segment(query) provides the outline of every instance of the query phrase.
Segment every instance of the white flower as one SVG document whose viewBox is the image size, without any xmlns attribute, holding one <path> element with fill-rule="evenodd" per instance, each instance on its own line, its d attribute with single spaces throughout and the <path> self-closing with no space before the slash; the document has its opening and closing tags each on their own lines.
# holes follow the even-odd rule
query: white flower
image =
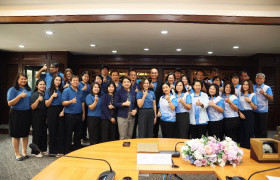
<svg viewBox="0 0 280 180">
<path fill-rule="evenodd" d="M 195 159 L 199 159 L 197 160 L 202 159 L 203 159 L 203 157 L 201 153 L 200 154 L 199 150 L 197 150 L 194 152 L 194 155 Z"/>
</svg>

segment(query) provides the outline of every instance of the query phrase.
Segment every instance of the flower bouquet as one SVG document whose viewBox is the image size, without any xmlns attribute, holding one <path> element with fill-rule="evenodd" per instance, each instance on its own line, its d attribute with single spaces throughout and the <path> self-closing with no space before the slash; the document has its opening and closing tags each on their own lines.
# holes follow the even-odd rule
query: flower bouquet
<svg viewBox="0 0 280 180">
<path fill-rule="evenodd" d="M 218 165 L 222 167 L 226 164 L 230 164 L 234 166 L 234 167 L 240 163 L 243 156 L 243 150 L 238 147 L 237 143 L 232 140 L 231 138 L 227 137 L 226 137 L 224 141 L 220 141 L 218 140 L 214 137 L 209 136 L 209 137 L 202 136 L 202 138 L 200 139 L 193 139 L 185 142 L 185 144 L 181 149 L 182 158 L 185 160 L 190 162 L 190 163 L 200 167 L 202 166 L 206 166 L 210 165 L 212 167 L 216 167 L 216 165 Z"/>
</svg>

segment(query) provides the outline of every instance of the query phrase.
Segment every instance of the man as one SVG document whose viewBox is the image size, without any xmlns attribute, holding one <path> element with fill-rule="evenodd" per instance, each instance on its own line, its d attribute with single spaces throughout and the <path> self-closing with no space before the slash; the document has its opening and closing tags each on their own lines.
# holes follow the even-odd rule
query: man
<svg viewBox="0 0 280 180">
<path fill-rule="evenodd" d="M 234 73 L 231 77 L 231 81 L 234 86 L 235 90 L 235 95 L 238 96 L 240 94 L 241 90 L 241 85 L 239 83 L 239 78 L 238 74 Z"/>
<path fill-rule="evenodd" d="M 105 65 L 102 65 L 101 68 L 101 75 L 103 78 L 103 83 L 108 83 L 106 82 L 112 81 L 112 79 L 109 75 L 109 67 Z"/>
<path fill-rule="evenodd" d="M 52 63 L 50 66 L 49 71 L 51 72 L 43 74 L 42 73 L 42 72 L 47 70 L 47 65 L 45 64 L 38 72 L 35 77 L 38 79 L 40 78 L 44 80 L 46 83 L 46 89 L 50 88 L 52 79 L 54 75 L 58 75 L 57 74 L 62 77 L 62 81 L 64 78 L 64 74 L 60 72 L 59 71 L 59 64 L 57 63 Z M 63 84 L 65 83 L 63 82 L 62 82 Z"/>
<path fill-rule="evenodd" d="M 65 108 L 64 107 L 65 127 L 65 144 L 66 154 L 70 152 L 71 151 L 70 149 L 72 141 L 72 135 L 74 132 L 74 148 L 75 150 L 80 148 L 81 146 L 81 128 L 82 122 L 85 118 L 85 102 L 82 90 L 78 88 L 79 82 L 79 76 L 78 76 L 73 75 L 71 79 L 71 85 L 63 91 L 62 96 L 62 104 Z"/>
<path fill-rule="evenodd" d="M 175 77 L 175 85 L 177 81 L 181 80 L 182 73 L 181 68 L 175 68 L 175 73 L 174 71 L 175 75 L 174 73 Z"/>
<path fill-rule="evenodd" d="M 112 70 L 111 72 L 111 76 L 112 80 L 115 84 L 116 88 L 116 91 L 118 91 L 122 86 L 121 82 L 119 80 L 119 72 L 116 70 Z"/>
<path fill-rule="evenodd" d="M 196 73 L 195 80 L 201 81 L 202 87 L 202 91 L 206 93 L 207 93 L 208 86 L 206 82 L 204 80 L 204 71 L 200 70 L 199 69 Z"/>
<path fill-rule="evenodd" d="M 210 72 L 209 79 L 207 81 L 208 85 L 214 84 L 213 83 L 213 78 L 217 76 L 219 77 L 220 73 L 220 70 L 216 68 L 212 68 Z M 221 79 L 221 85 L 223 88 L 224 84 L 224 83 Z"/>
<path fill-rule="evenodd" d="M 257 105 L 258 103 L 257 110 L 254 112 L 255 116 L 255 137 L 258 138 L 266 138 L 267 136 L 267 131 L 268 111 L 268 101 L 273 101 L 273 96 L 272 89 L 268 86 L 264 84 L 265 80 L 265 74 L 261 73 L 258 73 L 256 76 L 256 85 L 254 85 L 254 92 L 256 93 L 257 97 Z"/>
<path fill-rule="evenodd" d="M 140 90 L 140 86 L 137 82 L 137 74 L 135 70 L 133 69 L 131 69 L 128 74 L 129 74 L 129 77 L 131 81 L 131 85 L 130 89 L 131 91 L 135 91 L 135 93 L 132 93 L 136 95 L 139 90 Z M 133 133 L 132 138 L 136 138 L 136 131 L 138 123 L 138 114 L 136 114 L 135 117 L 135 121 Z M 136 97 L 131 97 L 134 98 L 136 99 Z M 137 102 L 136 105 L 137 107 Z"/>
<path fill-rule="evenodd" d="M 241 83 L 245 80 L 251 79 L 250 78 L 250 77 L 246 71 L 241 71 L 240 76 Z"/>
<path fill-rule="evenodd" d="M 158 79 L 158 70 L 156 68 L 152 68 L 150 72 L 151 83 L 150 84 L 150 89 L 154 91 L 156 98 L 156 104 L 158 107 L 158 103 L 161 95 L 163 94 L 162 89 L 162 81 L 161 83 Z M 158 117 L 157 116 L 157 121 L 155 125 L 154 123 L 153 136 L 154 138 L 158 138 L 159 126 L 159 122 L 160 118 Z"/>
</svg>

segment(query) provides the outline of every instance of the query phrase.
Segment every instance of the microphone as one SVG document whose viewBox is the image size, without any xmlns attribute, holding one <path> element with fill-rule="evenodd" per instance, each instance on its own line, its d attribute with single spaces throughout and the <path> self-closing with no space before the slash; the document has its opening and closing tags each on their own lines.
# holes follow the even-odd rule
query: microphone
<svg viewBox="0 0 280 180">
<path fill-rule="evenodd" d="M 178 152 L 176 148 L 178 144 L 183 143 L 185 142 L 179 142 L 175 144 L 175 151 L 161 151 L 158 153 L 163 154 L 171 154 L 173 158 L 174 157 L 180 157 L 180 153 L 179 150 Z"/>
<path fill-rule="evenodd" d="M 48 155 L 63 157 L 75 158 L 80 159 L 97 160 L 106 162 L 109 166 L 110 170 L 109 171 L 105 171 L 99 175 L 100 176 L 96 179 L 99 180 L 113 180 L 115 176 L 116 173 L 112 169 L 109 162 L 103 159 L 92 158 L 80 157 L 76 156 L 60 155 L 54 154 L 50 154 Z M 41 152 L 41 151 L 37 145 L 33 143 L 32 142 L 29 146 L 32 150 L 34 152 L 38 154 Z"/>
</svg>

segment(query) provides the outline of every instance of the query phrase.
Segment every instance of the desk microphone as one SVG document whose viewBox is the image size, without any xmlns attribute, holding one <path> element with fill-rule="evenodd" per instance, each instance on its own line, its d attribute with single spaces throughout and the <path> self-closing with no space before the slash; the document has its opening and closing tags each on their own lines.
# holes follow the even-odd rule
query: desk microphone
<svg viewBox="0 0 280 180">
<path fill-rule="evenodd" d="M 175 151 L 161 151 L 158 153 L 163 154 L 171 154 L 173 158 L 174 157 L 180 157 L 180 153 L 179 150 L 178 152 L 176 148 L 178 144 L 183 143 L 185 142 L 179 142 L 175 144 Z"/>
<path fill-rule="evenodd" d="M 107 161 L 103 159 L 90 158 L 82 157 L 72 156 L 64 155 L 50 154 L 48 155 L 54 156 L 65 157 L 81 159 L 96 160 L 103 161 L 107 163 L 109 165 L 110 169 L 109 171 L 104 171 L 106 172 L 101 173 L 97 179 L 98 180 L 113 180 L 115 176 L 116 173 L 112 169 L 108 161 Z M 29 146 L 35 154 L 38 153 L 42 152 L 41 151 L 37 145 L 33 143 L 32 142 Z"/>
</svg>

